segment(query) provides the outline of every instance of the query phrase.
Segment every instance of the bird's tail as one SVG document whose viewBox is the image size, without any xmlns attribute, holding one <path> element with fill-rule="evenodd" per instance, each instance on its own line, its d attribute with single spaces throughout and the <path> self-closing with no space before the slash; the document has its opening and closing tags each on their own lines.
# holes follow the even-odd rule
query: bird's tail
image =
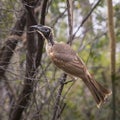
<svg viewBox="0 0 120 120">
<path fill-rule="evenodd" d="M 105 88 L 99 83 L 88 73 L 86 77 L 84 78 L 83 79 L 84 82 L 87 86 L 91 92 L 97 104 L 98 109 L 99 108 L 101 104 L 105 102 L 107 97 L 111 94 L 113 93 L 109 90 Z"/>
</svg>

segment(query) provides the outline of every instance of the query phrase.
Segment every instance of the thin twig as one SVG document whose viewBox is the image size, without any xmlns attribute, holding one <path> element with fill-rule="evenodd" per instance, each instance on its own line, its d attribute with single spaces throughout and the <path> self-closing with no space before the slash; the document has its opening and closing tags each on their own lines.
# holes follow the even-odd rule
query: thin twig
<svg viewBox="0 0 120 120">
<path fill-rule="evenodd" d="M 64 74 L 61 80 L 61 85 L 58 91 L 58 95 L 57 96 L 55 105 L 53 115 L 52 120 L 56 120 L 58 115 L 58 110 L 61 96 L 64 86 L 64 82 L 66 81 L 67 75 L 68 74 Z"/>
<path fill-rule="evenodd" d="M 72 41 L 74 39 L 76 35 L 79 30 L 87 20 L 92 13 L 99 4 L 101 1 L 102 0 L 98 0 L 97 2 L 92 8 L 87 15 L 82 21 L 80 25 L 77 29 L 72 36 Z"/>
<path fill-rule="evenodd" d="M 63 112 L 65 107 L 66 107 L 66 103 L 64 103 L 62 108 L 59 113 L 57 117 L 57 119 L 60 117 Z"/>
<path fill-rule="evenodd" d="M 60 17 L 61 19 L 67 10 L 67 7 L 64 11 L 57 16 L 51 26 L 52 27 L 56 24 L 59 19 L 60 21 Z"/>
</svg>

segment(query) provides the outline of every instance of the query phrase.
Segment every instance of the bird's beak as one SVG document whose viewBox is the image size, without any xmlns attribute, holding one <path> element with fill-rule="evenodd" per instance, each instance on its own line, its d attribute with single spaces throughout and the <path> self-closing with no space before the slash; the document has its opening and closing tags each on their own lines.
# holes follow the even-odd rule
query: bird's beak
<svg viewBox="0 0 120 120">
<path fill-rule="evenodd" d="M 34 25 L 29 27 L 36 30 L 39 32 L 40 31 L 41 32 L 45 32 L 43 29 L 43 25 Z"/>
</svg>

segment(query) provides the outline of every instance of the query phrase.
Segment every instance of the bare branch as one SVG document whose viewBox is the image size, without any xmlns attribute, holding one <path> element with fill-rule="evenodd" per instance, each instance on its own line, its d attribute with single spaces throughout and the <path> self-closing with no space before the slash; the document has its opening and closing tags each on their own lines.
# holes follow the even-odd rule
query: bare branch
<svg viewBox="0 0 120 120">
<path fill-rule="evenodd" d="M 80 25 L 74 33 L 72 37 L 72 39 L 74 39 L 76 35 L 79 30 L 87 20 L 92 13 L 99 4 L 101 1 L 102 0 L 98 0 L 96 4 L 95 4 L 87 15 L 82 21 Z"/>
<path fill-rule="evenodd" d="M 67 0 L 67 7 L 68 13 L 68 17 L 69 31 L 69 39 L 67 43 L 71 45 L 72 44 L 72 40 L 73 28 L 73 1 L 71 0 Z"/>
<path fill-rule="evenodd" d="M 44 41 L 43 37 L 39 34 L 38 35 L 38 43 L 37 48 L 36 61 L 36 65 L 37 67 L 40 63 L 42 57 L 42 53 L 44 42 Z M 45 23 L 45 18 L 47 6 L 47 4 L 49 0 L 44 0 L 42 6 L 41 15 L 40 24 L 44 25 Z"/>
<path fill-rule="evenodd" d="M 63 76 L 61 80 L 61 84 L 59 89 L 58 92 L 55 104 L 54 109 L 52 120 L 56 120 L 57 118 L 60 114 L 59 113 L 61 112 L 58 111 L 60 102 L 61 95 L 64 87 L 64 82 L 66 81 L 67 75 L 68 74 L 63 74 Z"/>
</svg>

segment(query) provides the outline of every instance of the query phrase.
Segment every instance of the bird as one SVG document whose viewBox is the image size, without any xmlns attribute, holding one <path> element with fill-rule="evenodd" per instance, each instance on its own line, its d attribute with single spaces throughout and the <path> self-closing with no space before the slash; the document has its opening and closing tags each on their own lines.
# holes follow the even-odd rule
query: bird
<svg viewBox="0 0 120 120">
<path fill-rule="evenodd" d="M 58 67 L 58 68 L 62 70 L 69 75 L 75 77 L 82 79 L 83 81 L 90 91 L 93 97 L 96 102 L 98 108 L 100 108 L 101 105 L 106 102 L 107 97 L 112 94 L 112 91 L 104 87 L 98 82 L 94 79 L 94 78 L 89 72 L 85 64 L 81 58 L 78 55 L 71 47 L 71 46 L 65 43 L 61 42 L 56 42 L 54 39 L 54 33 L 52 28 L 48 26 L 42 25 L 34 25 L 30 27 L 32 28 L 38 32 L 45 40 L 46 44 L 46 50 L 47 54 L 51 60 L 54 65 Z"/>
</svg>

